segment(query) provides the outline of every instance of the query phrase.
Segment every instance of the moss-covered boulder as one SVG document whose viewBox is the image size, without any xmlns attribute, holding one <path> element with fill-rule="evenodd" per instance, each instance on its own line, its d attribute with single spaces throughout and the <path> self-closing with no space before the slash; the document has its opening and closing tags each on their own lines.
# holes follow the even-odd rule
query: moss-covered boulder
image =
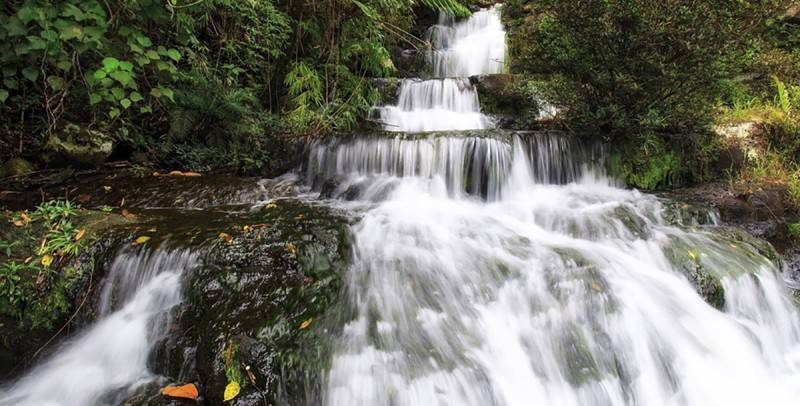
<svg viewBox="0 0 800 406">
<path fill-rule="evenodd" d="M 8 161 L 3 164 L 0 168 L 0 178 L 15 176 L 19 176 L 26 175 L 36 170 L 35 166 L 27 160 L 19 158 L 15 158 Z"/>
<path fill-rule="evenodd" d="M 50 158 L 54 160 L 63 160 L 69 163 L 74 163 L 86 165 L 98 165 L 103 163 L 111 156 L 114 146 L 114 139 L 109 135 L 100 131 L 90 129 L 81 127 L 74 124 L 68 124 L 61 129 L 53 132 L 48 137 L 44 148 L 49 152 Z"/>
</svg>

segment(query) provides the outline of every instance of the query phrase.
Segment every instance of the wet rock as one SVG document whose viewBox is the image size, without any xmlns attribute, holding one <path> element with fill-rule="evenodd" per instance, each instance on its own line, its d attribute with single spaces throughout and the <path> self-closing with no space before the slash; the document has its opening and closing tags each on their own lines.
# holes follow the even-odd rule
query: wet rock
<svg viewBox="0 0 800 406">
<path fill-rule="evenodd" d="M 521 130 L 542 128 L 547 118 L 541 114 L 547 107 L 541 95 L 537 95 L 536 82 L 533 78 L 520 75 L 506 74 L 477 75 L 470 78 L 471 83 L 477 88 L 482 112 L 495 118 L 497 127 L 500 128 Z"/>
<path fill-rule="evenodd" d="M 31 163 L 24 159 L 18 158 L 9 160 L 0 167 L 0 178 L 25 175 L 35 171 L 36 167 Z"/>
<path fill-rule="evenodd" d="M 114 147 L 114 141 L 111 136 L 102 132 L 85 128 L 73 124 L 69 124 L 59 131 L 54 131 L 48 138 L 45 147 L 55 158 L 60 158 L 65 160 L 69 163 L 75 163 L 87 165 L 100 165 L 110 157 Z"/>
<path fill-rule="evenodd" d="M 177 312 L 174 331 L 157 349 L 153 359 L 156 371 L 175 383 L 197 381 L 202 385 L 207 404 L 220 404 L 232 370 L 241 377 L 242 392 L 233 404 L 263 406 L 265 397 L 272 404 L 279 398 L 290 404 L 305 395 L 308 378 L 319 371 L 324 342 L 317 334 L 331 316 L 330 309 L 341 291 L 343 271 L 347 256 L 347 219 L 328 209 L 293 200 L 278 200 L 256 211 L 205 210 L 197 214 L 184 210 L 143 211 L 140 229 L 168 230 L 169 237 L 162 242 L 155 235 L 147 244 L 188 244 L 201 252 L 203 265 L 185 278 L 186 300 Z"/>
</svg>

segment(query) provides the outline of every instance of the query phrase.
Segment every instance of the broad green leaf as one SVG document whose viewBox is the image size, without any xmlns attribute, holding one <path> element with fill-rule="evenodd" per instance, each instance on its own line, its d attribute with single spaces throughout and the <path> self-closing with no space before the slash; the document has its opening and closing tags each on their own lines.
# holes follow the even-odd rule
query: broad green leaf
<svg viewBox="0 0 800 406">
<path fill-rule="evenodd" d="M 48 84 L 50 85 L 52 89 L 57 91 L 62 89 L 64 85 L 64 83 L 63 79 L 57 76 L 49 76 L 47 79 Z"/>
<path fill-rule="evenodd" d="M 78 38 L 76 39 L 81 39 L 83 36 L 83 30 L 81 26 L 75 25 L 70 26 L 60 30 L 60 38 L 63 40 L 68 40 Z"/>
<path fill-rule="evenodd" d="M 160 58 L 159 54 L 156 52 L 152 50 L 148 50 L 146 53 L 146 55 L 149 59 L 154 60 L 159 60 Z"/>
<path fill-rule="evenodd" d="M 150 63 L 150 59 L 144 56 L 138 58 L 136 58 L 136 61 L 139 66 L 144 66 Z"/>
<path fill-rule="evenodd" d="M 105 78 L 106 78 L 107 74 L 103 69 L 99 69 L 94 72 L 93 77 L 98 80 Z"/>
<path fill-rule="evenodd" d="M 64 71 L 69 71 L 72 67 L 72 63 L 68 60 L 60 60 L 56 65 L 58 68 Z"/>
<path fill-rule="evenodd" d="M 4 89 L 0 89 L 0 103 L 3 103 L 8 99 L 9 93 L 8 91 Z"/>
<path fill-rule="evenodd" d="M 122 107 L 126 109 L 130 107 L 132 103 L 128 98 L 125 98 L 121 100 L 120 103 L 122 106 Z"/>
<path fill-rule="evenodd" d="M 130 72 L 117 70 L 111 73 L 110 76 L 124 86 L 128 86 L 132 79 L 132 75 Z"/>
<path fill-rule="evenodd" d="M 120 112 L 121 111 L 117 108 L 112 108 L 109 112 L 109 116 L 112 118 L 119 116 Z"/>
<path fill-rule="evenodd" d="M 91 93 L 90 96 L 90 105 L 94 105 L 100 102 L 102 99 L 101 95 L 96 93 Z"/>
<path fill-rule="evenodd" d="M 132 69 L 133 68 L 133 64 L 131 62 L 125 61 L 120 61 L 119 66 L 120 69 L 130 72 Z"/>
<path fill-rule="evenodd" d="M 31 21 L 37 18 L 40 13 L 40 9 L 27 5 L 27 6 L 20 8 L 18 12 L 17 11 L 17 16 L 23 24 L 27 24 Z"/>
<path fill-rule="evenodd" d="M 167 55 L 168 57 L 176 62 L 177 62 L 181 59 L 181 55 L 180 52 L 175 49 L 170 48 L 172 49 L 167 50 Z"/>
<path fill-rule="evenodd" d="M 28 31 L 24 24 L 20 19 L 15 16 L 11 16 L 6 24 L 4 28 L 6 32 L 9 37 L 16 37 L 25 35 Z"/>
<path fill-rule="evenodd" d="M 139 111 L 141 112 L 139 113 L 150 113 L 152 112 L 152 108 L 149 106 L 143 106 L 145 107 L 141 107 Z"/>
<path fill-rule="evenodd" d="M 27 38 L 29 45 L 30 48 L 36 50 L 41 50 L 47 48 L 47 41 L 44 39 L 38 36 L 28 36 Z"/>
<path fill-rule="evenodd" d="M 125 93 L 123 89 L 118 87 L 116 87 L 111 89 L 111 93 L 114 97 L 115 99 L 120 100 L 124 98 L 125 97 Z"/>
<path fill-rule="evenodd" d="M 10 65 L 7 65 L 2 67 L 2 72 L 4 77 L 11 77 L 15 75 L 17 71 L 15 67 Z"/>
<path fill-rule="evenodd" d="M 129 97 L 132 102 L 137 102 L 143 100 L 143 99 L 142 95 L 138 92 L 135 92 L 135 91 L 131 93 Z"/>
<path fill-rule="evenodd" d="M 39 75 L 39 71 L 36 69 L 31 67 L 27 67 L 22 70 L 22 75 L 27 79 L 30 81 L 34 82 L 38 79 Z"/>
<path fill-rule="evenodd" d="M 118 59 L 111 57 L 105 57 L 102 62 L 104 69 L 108 72 L 110 72 L 114 70 L 118 67 L 120 62 Z"/>
<path fill-rule="evenodd" d="M 146 48 L 151 46 L 152 44 L 151 40 L 147 37 L 143 35 L 136 33 L 138 34 L 134 34 L 136 40 L 141 46 Z"/>
</svg>

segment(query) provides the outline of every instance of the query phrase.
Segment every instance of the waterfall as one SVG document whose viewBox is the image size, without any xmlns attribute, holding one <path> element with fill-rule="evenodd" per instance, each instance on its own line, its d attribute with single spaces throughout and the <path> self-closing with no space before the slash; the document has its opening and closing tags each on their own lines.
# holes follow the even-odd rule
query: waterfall
<svg viewBox="0 0 800 406">
<path fill-rule="evenodd" d="M 603 149 L 553 134 L 493 132 L 346 138 L 312 144 L 306 168 L 307 182 L 325 198 L 352 200 L 360 220 L 352 227 L 353 257 L 348 276 L 346 308 L 338 314 L 349 315 L 335 341 L 320 403 L 329 406 L 416 406 L 420 405 L 499 406 L 557 405 L 562 406 L 790 406 L 800 399 L 800 317 L 775 264 L 764 256 L 756 243 L 723 233 L 718 227 L 676 224 L 662 199 L 621 188 L 603 173 Z M 429 56 L 435 74 L 446 79 L 404 81 L 397 105 L 376 108 L 389 131 L 484 129 L 492 126 L 481 120 L 475 90 L 457 76 L 498 72 L 504 50 L 497 6 L 459 23 L 444 15 L 430 33 L 437 49 Z"/>
<path fill-rule="evenodd" d="M 165 336 L 170 320 L 170 310 L 181 302 L 181 273 L 197 264 L 196 256 L 188 251 L 181 250 L 173 251 L 161 249 L 153 252 L 142 250 L 120 253 L 112 264 L 109 275 L 104 281 L 100 300 L 98 321 L 81 334 L 57 349 L 51 358 L 40 364 L 10 387 L 0 388 L 0 405 L 67 406 L 106 404 L 118 404 L 127 399 L 133 389 L 154 379 L 148 368 L 147 363 L 152 347 Z"/>
<path fill-rule="evenodd" d="M 478 93 L 467 77 L 481 74 L 500 73 L 504 67 L 505 35 L 500 18 L 500 5 L 474 13 L 465 22 L 455 22 L 452 16 L 442 15 L 439 24 L 431 28 L 428 35 L 432 48 L 428 55 L 436 79 L 423 80 L 417 79 L 407 79 L 400 82 L 398 104 L 375 107 L 370 115 L 382 124 L 387 131 L 415 132 L 484 129 L 493 128 L 493 122 L 488 116 L 481 114 Z"/>
</svg>

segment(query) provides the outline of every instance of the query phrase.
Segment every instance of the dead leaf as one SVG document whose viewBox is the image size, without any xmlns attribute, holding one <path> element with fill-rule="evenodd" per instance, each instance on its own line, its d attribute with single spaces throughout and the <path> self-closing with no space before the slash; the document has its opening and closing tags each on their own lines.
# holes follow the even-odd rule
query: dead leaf
<svg viewBox="0 0 800 406">
<path fill-rule="evenodd" d="M 266 205 L 263 207 L 266 209 L 272 209 L 277 207 L 277 204 L 273 203 L 270 203 Z"/>
<path fill-rule="evenodd" d="M 148 241 L 151 237 L 147 236 L 141 236 L 135 239 L 137 240 L 134 241 L 134 245 L 137 245 L 142 244 Z"/>
<path fill-rule="evenodd" d="M 310 318 L 301 323 L 299 327 L 300 329 L 304 329 L 310 326 L 313 320 L 314 319 Z"/>
<path fill-rule="evenodd" d="M 17 220 L 13 221 L 13 224 L 18 227 L 23 227 L 25 224 L 25 222 L 21 220 Z"/>
<path fill-rule="evenodd" d="M 121 211 L 121 215 L 125 218 L 129 220 L 133 220 L 136 219 L 136 215 L 135 215 L 131 213 L 126 209 L 124 209 Z"/>
<path fill-rule="evenodd" d="M 172 171 L 167 174 L 168 176 L 177 177 L 183 176 L 183 174 L 181 171 L 177 171 L 176 169 L 176 171 Z"/>
<path fill-rule="evenodd" d="M 304 217 L 304 215 L 302 214 L 300 214 L 293 219 L 298 220 L 302 220 Z"/>
<path fill-rule="evenodd" d="M 77 196 L 77 200 L 82 203 L 85 203 L 91 200 L 91 195 L 87 194 L 81 194 Z"/>
<path fill-rule="evenodd" d="M 51 265 L 53 261 L 53 257 L 50 255 L 44 255 L 41 259 L 41 261 L 40 261 L 43 266 L 47 267 Z"/>
<path fill-rule="evenodd" d="M 203 176 L 199 173 L 195 172 L 183 172 L 183 176 L 188 177 L 198 177 Z"/>
<path fill-rule="evenodd" d="M 174 398 L 179 398 L 186 399 L 197 400 L 199 394 L 197 388 L 194 384 L 190 383 L 191 384 L 187 384 L 179 386 L 167 386 L 161 390 L 162 395 Z"/>
<path fill-rule="evenodd" d="M 296 247 L 290 242 L 291 243 L 287 243 L 285 247 L 286 251 L 292 254 L 296 254 Z"/>
<path fill-rule="evenodd" d="M 227 385 L 224 391 L 224 396 L 223 400 L 226 402 L 231 400 L 235 398 L 240 392 L 240 385 L 234 381 L 230 381 Z"/>
<path fill-rule="evenodd" d="M 108 193 L 109 192 L 113 189 L 109 186 L 105 186 L 105 184 L 103 187 L 104 191 Z"/>
<path fill-rule="evenodd" d="M 252 371 L 251 372 L 251 368 L 248 364 L 245 368 L 246 373 L 249 379 L 253 385 L 256 385 L 256 378 Z"/>
<path fill-rule="evenodd" d="M 233 237 L 230 235 L 226 233 L 223 232 L 219 234 L 219 238 L 223 239 L 225 241 L 230 244 L 231 242 L 232 244 Z"/>
<path fill-rule="evenodd" d="M 120 202 L 119 205 L 119 207 L 123 207 L 125 204 L 125 198 L 123 197 Z"/>
<path fill-rule="evenodd" d="M 79 241 L 84 237 L 85 233 L 85 229 L 80 229 L 74 238 L 75 241 Z"/>
</svg>

